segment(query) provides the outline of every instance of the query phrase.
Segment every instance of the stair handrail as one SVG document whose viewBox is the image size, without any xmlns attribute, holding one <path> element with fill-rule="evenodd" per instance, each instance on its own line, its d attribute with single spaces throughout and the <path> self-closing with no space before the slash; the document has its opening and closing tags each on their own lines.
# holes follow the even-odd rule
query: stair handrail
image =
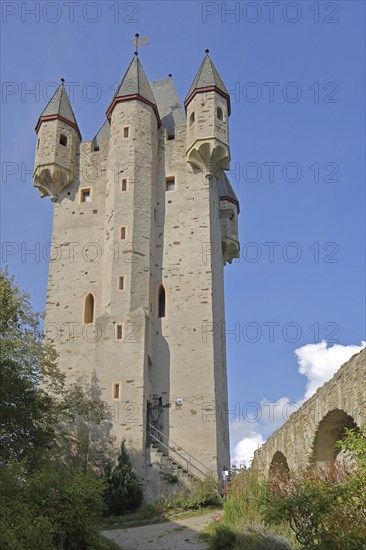
<svg viewBox="0 0 366 550">
<path fill-rule="evenodd" d="M 167 449 L 175 453 L 187 463 L 187 467 L 189 465 L 199 471 L 203 476 L 208 477 L 214 477 L 214 472 L 211 470 L 198 459 L 195 457 L 193 455 L 171 440 L 162 432 L 150 423 L 149 424 L 150 430 L 154 430 L 158 435 L 162 437 L 166 440 L 168 444 L 164 443 L 150 431 L 150 436 L 159 444 L 160 444 Z M 189 460 L 178 451 L 171 446 L 174 445 L 189 456 Z M 203 470 L 197 466 L 192 462 L 192 459 L 198 463 L 203 469 Z M 186 469 L 193 475 L 194 475 L 188 468 Z"/>
</svg>

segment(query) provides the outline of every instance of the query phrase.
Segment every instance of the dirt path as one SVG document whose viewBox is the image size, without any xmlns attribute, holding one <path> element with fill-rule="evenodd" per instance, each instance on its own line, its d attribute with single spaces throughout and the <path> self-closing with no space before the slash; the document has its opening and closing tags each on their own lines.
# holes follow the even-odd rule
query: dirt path
<svg viewBox="0 0 366 550">
<path fill-rule="evenodd" d="M 198 539 L 198 534 L 210 523 L 211 523 L 216 512 L 211 510 L 209 513 L 184 519 L 180 519 L 176 518 L 167 522 L 124 529 L 111 530 L 101 532 L 105 537 L 115 542 L 124 550 L 207 550 L 207 545 Z"/>
</svg>

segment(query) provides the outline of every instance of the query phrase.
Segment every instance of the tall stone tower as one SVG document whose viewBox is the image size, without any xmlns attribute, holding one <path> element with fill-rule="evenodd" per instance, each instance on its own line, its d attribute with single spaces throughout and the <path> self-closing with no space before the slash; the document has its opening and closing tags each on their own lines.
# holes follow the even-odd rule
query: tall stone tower
<svg viewBox="0 0 366 550">
<path fill-rule="evenodd" d="M 63 82 L 41 115 L 36 128 L 38 135 L 33 184 L 54 202 L 54 217 L 45 324 L 47 337 L 53 341 L 59 354 L 59 364 L 71 382 L 95 372 L 100 384 L 103 398 L 111 407 L 117 445 L 125 437 L 136 469 L 150 501 L 164 493 L 162 469 L 156 467 L 156 452 L 170 457 L 168 466 L 184 468 L 194 479 L 210 474 L 217 476 L 230 465 L 229 447 L 223 275 L 224 265 L 239 254 L 237 223 L 239 204 L 225 172 L 230 164 L 229 131 L 230 97 L 207 52 L 185 100 L 185 113 L 180 104 L 171 76 L 164 80 L 149 83 L 137 55 L 132 60 L 107 110 L 107 119 L 93 140 L 83 142 Z"/>
</svg>

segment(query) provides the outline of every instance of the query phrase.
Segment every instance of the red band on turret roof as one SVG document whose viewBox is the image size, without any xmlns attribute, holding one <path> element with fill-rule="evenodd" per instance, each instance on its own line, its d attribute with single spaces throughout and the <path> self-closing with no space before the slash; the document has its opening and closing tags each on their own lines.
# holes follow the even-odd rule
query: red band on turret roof
<svg viewBox="0 0 366 550">
<path fill-rule="evenodd" d="M 117 97 L 114 99 L 112 103 L 108 109 L 106 113 L 106 115 L 109 121 L 110 121 L 111 115 L 114 108 L 116 104 L 123 101 L 138 100 L 150 106 L 154 111 L 157 118 L 159 128 L 161 125 L 161 121 L 158 110 L 157 106 L 153 103 L 138 94 L 133 94 L 133 95 Z"/>
<path fill-rule="evenodd" d="M 74 129 L 77 133 L 80 140 L 81 141 L 82 141 L 82 137 L 79 129 L 77 125 L 77 124 L 74 123 L 65 118 L 58 114 L 54 114 L 56 115 L 41 116 L 39 119 L 35 128 L 37 135 L 42 122 L 53 120 L 60 120 Z"/>
<path fill-rule="evenodd" d="M 236 205 L 238 210 L 238 215 L 240 212 L 240 207 L 239 202 L 232 198 L 233 197 L 225 196 L 220 196 L 219 198 L 224 201 L 224 200 L 232 203 Z"/>
<path fill-rule="evenodd" d="M 186 99 L 184 103 L 185 109 L 187 109 L 187 107 L 190 102 L 194 97 L 195 95 L 199 93 L 203 93 L 211 91 L 215 91 L 216 92 L 227 100 L 228 104 L 228 115 L 230 115 L 231 111 L 230 96 L 221 90 L 216 86 L 207 86 L 209 87 L 198 88 L 193 91 L 190 96 Z"/>
</svg>

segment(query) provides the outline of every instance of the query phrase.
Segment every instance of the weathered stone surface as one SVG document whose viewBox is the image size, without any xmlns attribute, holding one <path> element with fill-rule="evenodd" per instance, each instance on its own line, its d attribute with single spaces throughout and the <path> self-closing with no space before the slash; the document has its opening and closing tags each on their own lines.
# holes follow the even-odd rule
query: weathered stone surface
<svg viewBox="0 0 366 550">
<path fill-rule="evenodd" d="M 260 474 L 267 477 L 273 469 L 284 471 L 287 466 L 290 471 L 298 469 L 312 463 L 320 463 L 335 459 L 337 455 L 335 443 L 342 435 L 344 428 L 360 426 L 366 422 L 366 349 L 363 349 L 340 368 L 330 381 L 326 383 L 308 400 L 295 412 L 285 424 L 270 436 L 266 443 L 256 451 L 253 464 Z"/>
<path fill-rule="evenodd" d="M 222 243 L 229 238 L 237 242 L 237 203 L 228 201 L 231 220 L 223 223 L 220 217 L 220 180 L 191 164 L 187 157 L 187 150 L 196 140 L 196 130 L 188 124 L 170 79 L 151 87 L 158 92 L 161 128 L 155 106 L 145 102 L 146 98 L 134 97 L 119 101 L 110 111 L 110 129 L 104 126 L 92 142 L 83 142 L 76 148 L 72 137 L 68 151 L 58 148 L 59 131 L 74 132 L 70 127 L 60 128 L 60 120 L 43 122 L 40 131 L 41 145 L 36 157 L 36 166 L 62 161 L 65 170 L 73 170 L 69 183 L 54 194 L 55 205 L 45 327 L 46 335 L 54 343 L 59 354 L 59 363 L 71 382 L 82 376 L 90 377 L 94 370 L 100 382 L 103 399 L 109 403 L 114 420 L 113 425 L 117 445 L 125 438 L 139 477 L 148 488 L 149 500 L 161 491 L 161 478 L 151 466 L 148 419 L 155 422 L 171 446 L 193 456 L 216 475 L 229 466 L 229 439 L 227 416 L 227 394 L 223 270 L 227 257 L 222 254 Z M 201 138 L 211 145 L 223 141 L 229 156 L 227 108 L 223 97 L 212 91 L 194 98 L 189 108 L 195 108 Z M 165 317 L 159 317 L 159 293 L 162 284 L 165 290 Z M 92 323 L 84 319 L 85 303 L 94 303 Z M 217 104 L 224 110 L 224 121 L 215 119 Z M 167 190 L 166 179 L 174 177 L 174 190 Z M 88 190 L 90 200 L 82 202 L 82 190 Z M 116 341 L 118 325 L 122 325 L 122 340 Z M 213 173 L 222 172 L 219 163 L 211 168 Z M 121 227 L 125 227 L 125 239 L 121 240 Z M 120 384 L 120 392 L 115 396 L 115 384 Z M 120 277 L 124 277 L 122 291 L 119 287 Z M 125 179 L 125 192 L 120 186 Z"/>
</svg>

